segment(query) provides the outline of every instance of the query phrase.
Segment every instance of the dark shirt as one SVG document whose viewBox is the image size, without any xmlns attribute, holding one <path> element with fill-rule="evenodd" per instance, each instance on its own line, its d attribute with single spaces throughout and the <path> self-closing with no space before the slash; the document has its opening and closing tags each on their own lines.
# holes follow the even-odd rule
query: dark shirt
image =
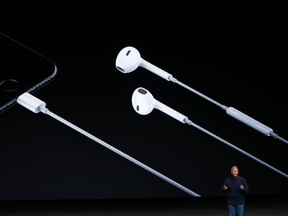
<svg viewBox="0 0 288 216">
<path fill-rule="evenodd" d="M 227 204 L 236 205 L 240 205 L 245 203 L 244 195 L 248 192 L 249 188 L 249 187 L 245 179 L 246 178 L 244 178 L 240 176 L 235 177 L 229 177 L 225 179 L 224 184 L 225 185 L 229 188 L 226 190 L 223 189 L 227 197 Z M 244 187 L 244 189 L 240 189 L 240 187 L 241 183 Z"/>
</svg>

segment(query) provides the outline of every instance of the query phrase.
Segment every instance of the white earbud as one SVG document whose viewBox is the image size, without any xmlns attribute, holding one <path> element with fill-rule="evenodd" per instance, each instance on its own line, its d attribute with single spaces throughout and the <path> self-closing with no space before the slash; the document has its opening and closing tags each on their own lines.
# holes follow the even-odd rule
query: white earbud
<svg viewBox="0 0 288 216">
<path fill-rule="evenodd" d="M 162 103 L 156 100 L 149 91 L 141 87 L 139 87 L 133 92 L 132 97 L 132 105 L 135 111 L 140 114 L 142 115 L 146 115 L 152 112 L 153 109 L 155 108 L 178 120 L 183 123 L 186 123 L 185 120 L 187 117 L 178 112 L 174 110 Z"/>
<path fill-rule="evenodd" d="M 288 140 L 282 138 L 273 132 L 273 129 L 265 125 L 233 107 L 228 107 L 225 105 L 221 104 L 214 100 L 208 97 L 196 90 L 182 83 L 175 78 L 170 74 L 163 70 L 157 67 L 141 58 L 140 53 L 133 47 L 129 46 L 122 49 L 119 53 L 116 59 L 116 68 L 123 73 L 127 73 L 131 72 L 135 70 L 140 66 L 144 68 L 169 81 L 176 83 L 210 102 L 225 110 L 227 114 L 239 121 L 251 127 L 267 136 L 270 136 L 276 139 L 279 139 L 288 145 Z"/>
<path fill-rule="evenodd" d="M 134 110 L 138 113 L 142 115 L 146 115 L 152 112 L 153 109 L 155 108 L 160 110 L 183 123 L 187 123 L 189 125 L 193 126 L 212 137 L 218 140 L 240 152 L 267 167 L 282 175 L 287 178 L 288 178 L 288 174 L 284 173 L 254 156 L 248 153 L 229 142 L 223 139 L 203 128 L 197 125 L 188 119 L 187 117 L 176 111 L 167 106 L 153 98 L 152 94 L 147 90 L 141 87 L 139 87 L 133 92 L 132 99 L 132 103 Z"/>
<path fill-rule="evenodd" d="M 116 60 L 116 67 L 120 72 L 125 73 L 129 73 L 137 69 L 139 66 L 144 68 L 167 80 L 167 81 L 171 81 L 173 78 L 173 76 L 165 71 L 148 62 L 142 58 L 139 52 L 136 48 L 130 46 L 123 48 L 118 54 Z"/>
</svg>

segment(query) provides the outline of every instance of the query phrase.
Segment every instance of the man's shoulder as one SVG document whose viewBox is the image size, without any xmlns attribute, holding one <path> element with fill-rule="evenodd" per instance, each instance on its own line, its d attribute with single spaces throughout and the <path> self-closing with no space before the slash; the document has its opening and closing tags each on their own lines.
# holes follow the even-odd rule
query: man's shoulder
<svg viewBox="0 0 288 216">
<path fill-rule="evenodd" d="M 238 179 L 243 180 L 245 180 L 246 181 L 245 177 L 241 176 L 238 176 Z"/>
<path fill-rule="evenodd" d="M 229 177 L 227 177 L 226 176 L 225 181 L 228 181 L 232 179 L 230 175 Z"/>
</svg>

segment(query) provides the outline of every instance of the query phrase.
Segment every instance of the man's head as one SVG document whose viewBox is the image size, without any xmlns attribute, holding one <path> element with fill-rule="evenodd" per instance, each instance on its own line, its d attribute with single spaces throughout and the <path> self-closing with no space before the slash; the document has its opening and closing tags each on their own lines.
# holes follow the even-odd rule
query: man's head
<svg viewBox="0 0 288 216">
<path fill-rule="evenodd" d="M 237 177 L 239 172 L 238 167 L 236 166 L 232 166 L 231 170 L 231 174 L 233 177 Z"/>
</svg>

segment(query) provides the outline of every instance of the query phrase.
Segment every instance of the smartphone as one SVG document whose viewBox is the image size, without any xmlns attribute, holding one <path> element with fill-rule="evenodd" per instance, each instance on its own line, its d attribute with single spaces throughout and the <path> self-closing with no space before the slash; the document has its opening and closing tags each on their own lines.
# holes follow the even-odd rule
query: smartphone
<svg viewBox="0 0 288 216">
<path fill-rule="evenodd" d="M 6 110 L 15 104 L 16 104 L 17 98 L 22 94 L 26 92 L 32 93 L 39 89 L 52 80 L 56 76 L 57 72 L 57 68 L 54 62 L 48 58 L 42 55 L 18 41 L 12 38 L 6 34 L 0 32 L 0 113 Z"/>
</svg>

